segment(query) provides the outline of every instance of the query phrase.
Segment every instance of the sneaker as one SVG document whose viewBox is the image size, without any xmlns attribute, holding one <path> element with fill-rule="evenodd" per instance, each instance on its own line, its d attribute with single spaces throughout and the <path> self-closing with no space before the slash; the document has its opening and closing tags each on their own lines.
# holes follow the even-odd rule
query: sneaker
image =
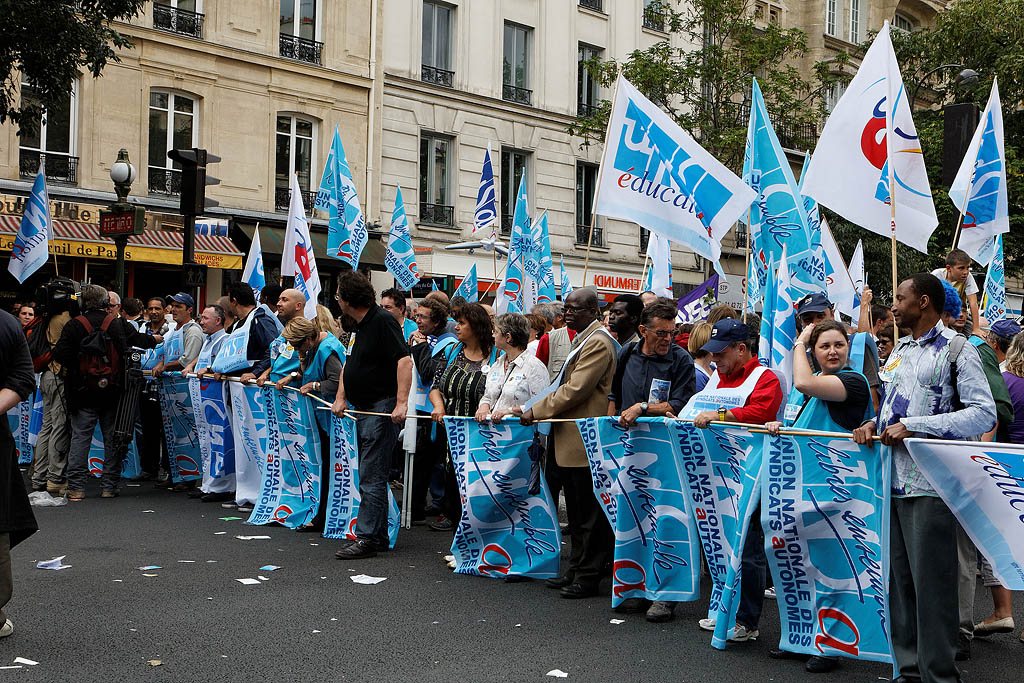
<svg viewBox="0 0 1024 683">
<path fill-rule="evenodd" d="M 34 492 L 41 492 L 47 490 L 47 483 L 37 483 L 33 482 L 30 489 Z"/>
<path fill-rule="evenodd" d="M 1012 633 L 1015 629 L 1015 624 L 1012 616 L 1007 618 L 997 619 L 986 619 L 974 625 L 974 636 L 985 636 L 1000 633 Z"/>
<path fill-rule="evenodd" d="M 454 527 L 454 523 L 443 514 L 438 516 L 437 520 L 434 522 L 429 524 L 429 528 L 434 531 L 451 531 Z"/>
<path fill-rule="evenodd" d="M 776 590 L 774 586 L 768 588 L 764 591 L 764 595 L 765 599 L 777 600 Z"/>
<path fill-rule="evenodd" d="M 665 601 L 654 601 L 646 612 L 646 620 L 653 623 L 662 623 L 670 621 L 674 618 L 674 613 L 677 603 Z"/>
<path fill-rule="evenodd" d="M 68 490 L 67 483 L 57 483 L 48 481 L 45 486 L 46 491 L 53 497 L 62 497 Z"/>
<path fill-rule="evenodd" d="M 749 631 L 745 626 L 737 623 L 734 628 L 732 636 L 728 640 L 731 642 L 743 642 L 756 640 L 759 635 L 759 631 L 755 629 Z"/>
<path fill-rule="evenodd" d="M 81 490 L 67 489 L 67 495 L 69 500 L 74 501 L 80 501 L 85 499 L 85 491 Z"/>
<path fill-rule="evenodd" d="M 253 512 L 253 503 L 244 503 L 237 506 L 237 510 L 240 512 Z"/>
<path fill-rule="evenodd" d="M 107 499 L 110 498 L 114 498 L 118 497 L 120 493 L 118 489 L 113 489 L 103 490 L 101 493 L 101 498 Z"/>
<path fill-rule="evenodd" d="M 700 629 L 713 632 L 716 626 L 716 620 L 709 618 L 705 618 L 700 620 L 699 620 L 698 624 Z"/>
<path fill-rule="evenodd" d="M 13 622 L 8 618 L 0 629 L 0 638 L 8 637 L 13 633 L 14 629 Z"/>
</svg>

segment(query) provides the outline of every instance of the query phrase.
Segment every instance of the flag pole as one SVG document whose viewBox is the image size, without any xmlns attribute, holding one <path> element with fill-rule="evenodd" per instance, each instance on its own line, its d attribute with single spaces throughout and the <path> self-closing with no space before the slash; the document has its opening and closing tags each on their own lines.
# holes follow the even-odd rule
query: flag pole
<svg viewBox="0 0 1024 683">
<path fill-rule="evenodd" d="M 648 265 L 650 261 L 649 254 L 645 254 L 644 260 L 644 264 L 641 277 L 640 282 L 638 286 L 638 294 L 643 292 L 645 283 L 647 277 Z"/>
<path fill-rule="evenodd" d="M 615 90 L 613 94 L 608 120 L 606 127 L 606 134 L 597 176 L 598 181 L 601 179 L 603 170 L 605 166 L 608 148 L 611 125 L 614 114 L 619 87 L 618 80 L 622 78 L 622 66 L 619 62 L 617 80 Z M 596 209 L 598 202 L 600 191 L 600 181 L 598 183 L 594 193 L 585 259 L 582 287 L 587 285 L 587 277 L 595 224 L 596 222 Z"/>
<path fill-rule="evenodd" d="M 750 223 L 751 219 L 751 209 L 748 207 L 745 255 L 745 269 L 743 279 L 744 283 L 744 300 L 743 309 L 741 312 L 741 319 L 746 315 L 749 301 L 749 284 L 748 280 L 750 273 L 751 243 L 750 238 L 751 227 Z"/>
</svg>

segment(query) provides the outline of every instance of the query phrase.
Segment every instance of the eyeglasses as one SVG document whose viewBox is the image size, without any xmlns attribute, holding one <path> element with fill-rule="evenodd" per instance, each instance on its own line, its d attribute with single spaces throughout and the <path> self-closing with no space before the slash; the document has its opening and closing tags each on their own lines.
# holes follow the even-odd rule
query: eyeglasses
<svg viewBox="0 0 1024 683">
<path fill-rule="evenodd" d="M 676 330 L 657 330 L 649 328 L 645 328 L 646 332 L 652 333 L 658 337 L 658 338 L 663 339 L 671 337 Z"/>
<path fill-rule="evenodd" d="M 577 313 L 589 310 L 591 310 L 586 307 L 580 307 L 568 305 L 563 306 L 563 313 Z"/>
</svg>

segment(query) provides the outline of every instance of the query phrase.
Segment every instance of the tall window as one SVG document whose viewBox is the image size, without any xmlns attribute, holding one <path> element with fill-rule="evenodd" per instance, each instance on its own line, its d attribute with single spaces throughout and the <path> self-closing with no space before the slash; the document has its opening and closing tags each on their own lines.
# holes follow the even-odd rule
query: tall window
<svg viewBox="0 0 1024 683">
<path fill-rule="evenodd" d="M 452 142 L 450 138 L 433 134 L 424 133 L 421 137 L 420 146 L 420 176 L 419 191 L 420 207 L 419 222 L 433 225 L 454 226 L 454 208 L 451 200 L 450 177 L 450 155 Z"/>
<path fill-rule="evenodd" d="M 503 62 L 503 99 L 527 105 L 531 104 L 531 96 L 529 72 L 529 54 L 531 29 L 507 22 L 504 27 Z"/>
<path fill-rule="evenodd" d="M 666 12 L 664 7 L 665 3 L 664 0 L 644 0 L 642 23 L 644 28 L 650 29 L 663 32 L 665 29 Z"/>
<path fill-rule="evenodd" d="M 78 158 L 75 154 L 75 87 L 57 107 L 46 111 L 41 117 L 35 117 L 31 122 L 26 121 L 20 132 L 19 141 L 20 146 L 19 159 L 20 178 L 34 178 L 42 161 L 45 166 L 45 175 L 48 180 L 76 184 Z M 21 88 L 22 106 L 40 103 L 35 90 L 30 84 L 23 83 Z"/>
<path fill-rule="evenodd" d="M 837 84 L 839 83 L 831 85 L 825 97 L 825 105 L 828 112 L 832 111 L 838 103 L 847 88 L 847 84 Z"/>
<path fill-rule="evenodd" d="M 290 177 L 293 172 L 297 174 L 299 187 L 302 192 L 303 204 L 307 212 L 311 210 L 313 194 L 312 187 L 312 170 L 315 166 L 313 159 L 315 144 L 315 123 L 311 120 L 301 117 L 286 115 L 278 115 L 276 121 L 276 160 L 275 183 L 275 209 L 287 209 L 290 201 Z"/>
<path fill-rule="evenodd" d="M 596 190 L 598 174 L 598 165 L 582 162 L 578 162 L 576 172 L 576 244 L 585 244 L 589 242 L 594 246 L 603 246 L 603 234 L 601 228 L 596 224 L 594 225 L 592 241 L 590 237 L 591 222 L 593 218 L 593 202 Z"/>
<path fill-rule="evenodd" d="M 528 181 L 529 154 L 518 150 L 502 150 L 500 178 L 501 186 L 501 233 L 507 235 L 511 233 L 513 219 L 519 185 L 522 178 L 526 177 Z"/>
<path fill-rule="evenodd" d="M 850 0 L 850 15 L 849 42 L 854 43 L 859 43 L 861 39 L 862 14 L 861 0 Z"/>
<path fill-rule="evenodd" d="M 183 149 L 197 146 L 198 134 L 198 108 L 195 100 L 187 96 L 175 93 L 153 91 L 150 98 L 149 127 L 148 187 L 151 193 L 179 194 L 180 190 L 180 165 L 168 159 L 167 152 L 172 149 Z"/>
<path fill-rule="evenodd" d="M 423 4 L 422 47 L 422 64 L 421 77 L 423 81 L 449 87 L 453 85 L 453 72 L 451 65 L 452 8 L 446 5 L 425 0 Z"/>
<path fill-rule="evenodd" d="M 908 17 L 899 13 L 895 13 L 892 24 L 894 28 L 908 32 L 914 31 L 914 25 L 912 20 Z"/>
<path fill-rule="evenodd" d="M 825 33 L 834 36 L 838 35 L 840 28 L 839 0 L 826 0 Z"/>
<path fill-rule="evenodd" d="M 603 51 L 599 48 L 580 43 L 578 47 L 578 101 L 577 114 L 582 116 L 591 114 L 597 107 L 599 100 L 599 94 L 598 85 L 592 74 L 585 68 L 584 63 L 589 60 L 600 56 Z"/>
<path fill-rule="evenodd" d="M 154 27 L 160 29 L 198 38 L 202 38 L 202 25 L 203 17 L 201 13 L 201 0 L 154 0 Z"/>
<path fill-rule="evenodd" d="M 280 0 L 280 41 L 279 46 L 281 56 L 319 64 L 321 60 L 323 43 L 317 41 L 317 0 Z"/>
</svg>

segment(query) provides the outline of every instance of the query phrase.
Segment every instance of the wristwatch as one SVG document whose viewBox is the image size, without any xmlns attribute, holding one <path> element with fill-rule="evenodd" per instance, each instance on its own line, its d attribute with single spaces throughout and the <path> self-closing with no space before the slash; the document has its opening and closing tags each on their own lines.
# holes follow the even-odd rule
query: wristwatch
<svg viewBox="0 0 1024 683">
<path fill-rule="evenodd" d="M 723 406 L 719 406 L 718 411 L 719 421 L 725 421 L 727 413 L 727 409 Z"/>
<path fill-rule="evenodd" d="M 647 402 L 642 402 L 641 404 L 640 402 L 641 414 L 642 416 L 646 416 L 648 411 L 649 405 Z"/>
</svg>

